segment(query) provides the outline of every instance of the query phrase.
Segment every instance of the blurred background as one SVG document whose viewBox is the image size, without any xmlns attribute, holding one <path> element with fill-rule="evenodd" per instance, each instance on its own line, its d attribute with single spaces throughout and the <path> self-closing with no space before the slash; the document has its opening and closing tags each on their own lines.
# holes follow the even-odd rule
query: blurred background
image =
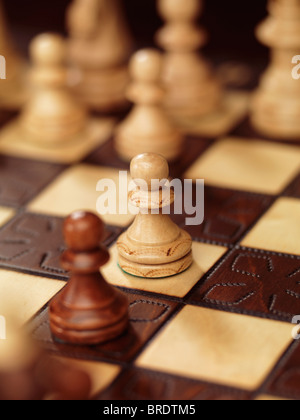
<svg viewBox="0 0 300 420">
<path fill-rule="evenodd" d="M 254 34 L 255 27 L 266 15 L 267 0 L 253 0 L 249 1 L 233 0 L 205 0 L 205 12 L 201 17 L 200 22 L 208 31 L 210 35 L 210 40 L 204 52 L 216 62 L 227 60 L 239 60 L 239 61 L 265 64 L 268 57 L 268 51 L 258 43 Z M 3 0 L 14 36 L 19 46 L 26 52 L 29 40 L 35 35 L 43 31 L 56 31 L 64 33 L 65 29 L 65 10 L 72 0 Z M 137 47 L 153 45 L 153 34 L 163 24 L 156 12 L 156 0 L 123 0 L 126 14 L 137 43 Z"/>
</svg>

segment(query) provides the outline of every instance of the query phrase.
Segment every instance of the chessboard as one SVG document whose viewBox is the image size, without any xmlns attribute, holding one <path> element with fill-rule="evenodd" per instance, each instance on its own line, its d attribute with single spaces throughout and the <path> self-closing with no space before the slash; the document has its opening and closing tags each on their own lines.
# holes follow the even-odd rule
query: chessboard
<svg viewBox="0 0 300 420">
<path fill-rule="evenodd" d="M 185 129 L 185 151 L 170 167 L 171 176 L 183 179 L 205 179 L 205 220 L 200 226 L 185 226 L 186 214 L 172 216 L 173 220 L 193 238 L 193 265 L 184 273 L 165 279 L 142 279 L 125 274 L 118 266 L 117 240 L 133 221 L 133 215 L 101 215 L 106 226 L 104 243 L 110 253 L 110 262 L 101 270 L 105 279 L 125 294 L 129 301 L 130 328 L 123 336 L 111 342 L 94 346 L 76 346 L 54 340 L 49 327 L 49 302 L 64 288 L 69 277 L 60 264 L 60 257 L 65 248 L 62 225 L 66 216 L 77 210 L 96 211 L 96 203 L 99 196 L 96 186 L 100 179 L 111 179 L 118 182 L 120 170 L 129 170 L 129 165 L 119 158 L 114 145 L 114 129 L 124 116 L 97 116 L 98 137 L 85 148 L 69 148 L 59 153 L 32 146 L 19 148 L 5 141 L 0 146 L 0 302 L 9 299 L 18 321 L 45 350 L 59 359 L 72 362 L 91 375 L 93 386 L 91 399 L 103 400 L 257 400 L 300 399 L 300 343 L 291 336 L 294 329 L 293 318 L 300 315 L 300 221 L 300 141 L 279 141 L 256 131 L 250 123 L 248 107 L 252 92 L 246 88 L 227 91 L 226 101 L 234 106 L 229 118 L 219 120 L 219 126 L 210 120 Z M 16 114 L 2 114 L 1 130 L 7 130 L 7 120 L 12 125 Z"/>
</svg>

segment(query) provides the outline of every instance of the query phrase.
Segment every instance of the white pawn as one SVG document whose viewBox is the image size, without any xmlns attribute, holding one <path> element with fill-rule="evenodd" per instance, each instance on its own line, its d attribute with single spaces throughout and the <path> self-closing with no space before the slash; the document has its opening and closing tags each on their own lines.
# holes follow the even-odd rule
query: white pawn
<svg viewBox="0 0 300 420">
<path fill-rule="evenodd" d="M 299 55 L 300 49 L 300 0 L 271 0 L 269 3 L 269 17 L 257 28 L 257 35 L 260 41 L 271 48 L 272 54 L 271 62 L 267 70 L 263 76 L 259 87 L 253 96 L 251 120 L 255 128 L 263 134 L 274 138 L 283 139 L 296 140 L 300 139 L 300 85 L 299 80 L 294 80 L 292 73 L 293 65 L 292 60 L 294 56 Z"/>
<path fill-rule="evenodd" d="M 80 100 L 89 108 L 96 111 L 108 113 L 127 109 L 129 104 L 125 97 L 125 92 L 129 81 L 128 68 L 128 61 L 133 48 L 132 38 L 123 12 L 121 0 L 73 0 L 67 12 L 67 25 L 70 36 L 68 42 L 68 54 L 71 66 L 74 71 L 74 91 Z"/>
<path fill-rule="evenodd" d="M 27 68 L 24 59 L 19 54 L 14 46 L 6 24 L 6 21 L 2 3 L 0 0 L 0 55 L 5 58 L 5 63 L 1 62 L 1 79 L 0 100 L 0 107 L 8 109 L 17 110 L 24 104 L 27 94 L 25 86 L 26 84 Z"/>
<path fill-rule="evenodd" d="M 163 107 L 165 92 L 161 86 L 161 78 L 163 61 L 161 53 L 155 50 L 147 49 L 137 52 L 132 58 L 130 64 L 130 73 L 132 78 L 132 82 L 128 89 L 127 95 L 128 99 L 134 103 L 134 108 L 126 119 L 116 128 L 115 143 L 115 147 L 117 152 L 122 159 L 129 162 L 135 155 L 143 153 L 156 153 L 161 155 L 170 161 L 174 161 L 179 157 L 183 150 L 184 137 L 180 131 L 176 128 L 167 115 Z"/>
<path fill-rule="evenodd" d="M 26 133 L 26 137 L 35 142 L 47 144 L 57 144 L 69 141 L 75 138 L 84 128 L 86 124 L 87 116 L 86 110 L 74 100 L 67 86 L 67 71 L 65 64 L 66 45 L 64 40 L 61 36 L 53 34 L 42 34 L 35 38 L 31 44 L 30 49 L 31 57 L 33 64 L 31 75 L 32 90 L 28 101 L 22 111 L 20 118 L 20 125 L 23 132 Z"/>
<path fill-rule="evenodd" d="M 136 156 L 131 163 L 131 176 L 138 187 L 129 194 L 129 201 L 131 205 L 139 209 L 139 213 L 131 227 L 120 237 L 117 244 L 119 255 L 119 264 L 122 270 L 131 275 L 147 278 L 163 278 L 178 274 L 189 268 L 193 261 L 192 252 L 192 240 L 189 234 L 178 227 L 164 210 L 174 202 L 174 193 L 166 185 L 169 174 L 169 167 L 167 161 L 160 155 L 149 153 Z"/>
<path fill-rule="evenodd" d="M 170 115 L 176 119 L 195 118 L 199 118 L 218 111 L 221 105 L 222 93 L 220 84 L 214 75 L 211 67 L 205 59 L 199 54 L 199 49 L 206 43 L 207 37 L 206 32 L 195 23 L 202 10 L 202 0 L 158 0 L 158 12 L 166 22 L 165 26 L 158 32 L 156 38 L 158 45 L 162 47 L 165 51 L 164 58 L 164 68 L 162 77 L 167 93 L 165 100 L 165 105 Z"/>
</svg>

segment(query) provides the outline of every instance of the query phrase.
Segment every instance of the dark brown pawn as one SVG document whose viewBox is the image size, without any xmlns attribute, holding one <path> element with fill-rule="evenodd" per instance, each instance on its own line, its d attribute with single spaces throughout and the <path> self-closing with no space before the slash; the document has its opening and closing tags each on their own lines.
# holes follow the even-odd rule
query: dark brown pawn
<svg viewBox="0 0 300 420">
<path fill-rule="evenodd" d="M 72 274 L 67 285 L 52 301 L 50 305 L 50 325 L 53 335 L 58 339 L 68 343 L 82 345 L 93 345 L 112 340 L 123 334 L 128 326 L 128 302 L 125 296 L 115 288 L 107 283 L 100 273 L 100 268 L 109 261 L 109 253 L 100 244 L 104 234 L 104 224 L 95 214 L 84 212 L 76 212 L 66 219 L 64 226 L 65 241 L 69 249 L 62 255 L 61 266 Z"/>
</svg>

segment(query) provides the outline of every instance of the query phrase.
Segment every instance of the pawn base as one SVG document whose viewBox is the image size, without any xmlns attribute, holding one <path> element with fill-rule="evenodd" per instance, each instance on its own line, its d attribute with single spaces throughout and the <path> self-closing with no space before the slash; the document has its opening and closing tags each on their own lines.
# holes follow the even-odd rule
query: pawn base
<svg viewBox="0 0 300 420">
<path fill-rule="evenodd" d="M 299 141 L 300 137 L 300 127 L 299 123 L 300 119 L 300 100 L 298 101 L 287 96 L 283 98 L 281 96 L 269 95 L 267 91 L 266 93 L 257 93 L 253 99 L 251 121 L 255 129 L 263 135 L 280 140 L 292 140 Z"/>
<path fill-rule="evenodd" d="M 193 263 L 193 259 L 192 252 L 181 259 L 167 264 L 155 265 L 148 265 L 136 263 L 128 260 L 119 255 L 119 265 L 122 270 L 126 273 L 137 277 L 153 279 L 165 278 L 174 276 L 179 274 L 187 270 Z"/>
<path fill-rule="evenodd" d="M 54 339 L 63 344 L 84 345 L 97 345 L 114 340 L 118 338 L 125 333 L 128 327 L 128 318 L 127 313 L 118 323 L 104 327 L 100 329 L 96 330 L 80 331 L 66 327 L 62 328 L 58 325 L 52 319 L 50 326 L 52 334 L 54 337 Z"/>
<path fill-rule="evenodd" d="M 0 143 L 2 153 L 14 156 L 26 158 L 40 159 L 63 164 L 71 164 L 79 162 L 85 156 L 98 147 L 108 139 L 112 132 L 114 123 L 111 118 L 101 119 L 92 118 L 88 120 L 85 129 L 76 135 L 69 141 L 60 143 L 55 145 L 44 142 L 42 132 L 40 141 L 35 140 L 23 130 L 19 119 L 15 119 L 3 128 L 0 135 Z"/>
<path fill-rule="evenodd" d="M 79 69 L 74 70 L 75 75 L 74 78 L 76 77 L 76 70 L 80 76 L 80 83 L 73 83 L 72 89 L 75 95 L 80 102 L 93 111 L 101 113 L 113 113 L 125 111 L 131 106 L 125 95 L 129 81 L 129 77 L 127 65 L 109 69 L 101 69 L 93 70 Z"/>
</svg>

